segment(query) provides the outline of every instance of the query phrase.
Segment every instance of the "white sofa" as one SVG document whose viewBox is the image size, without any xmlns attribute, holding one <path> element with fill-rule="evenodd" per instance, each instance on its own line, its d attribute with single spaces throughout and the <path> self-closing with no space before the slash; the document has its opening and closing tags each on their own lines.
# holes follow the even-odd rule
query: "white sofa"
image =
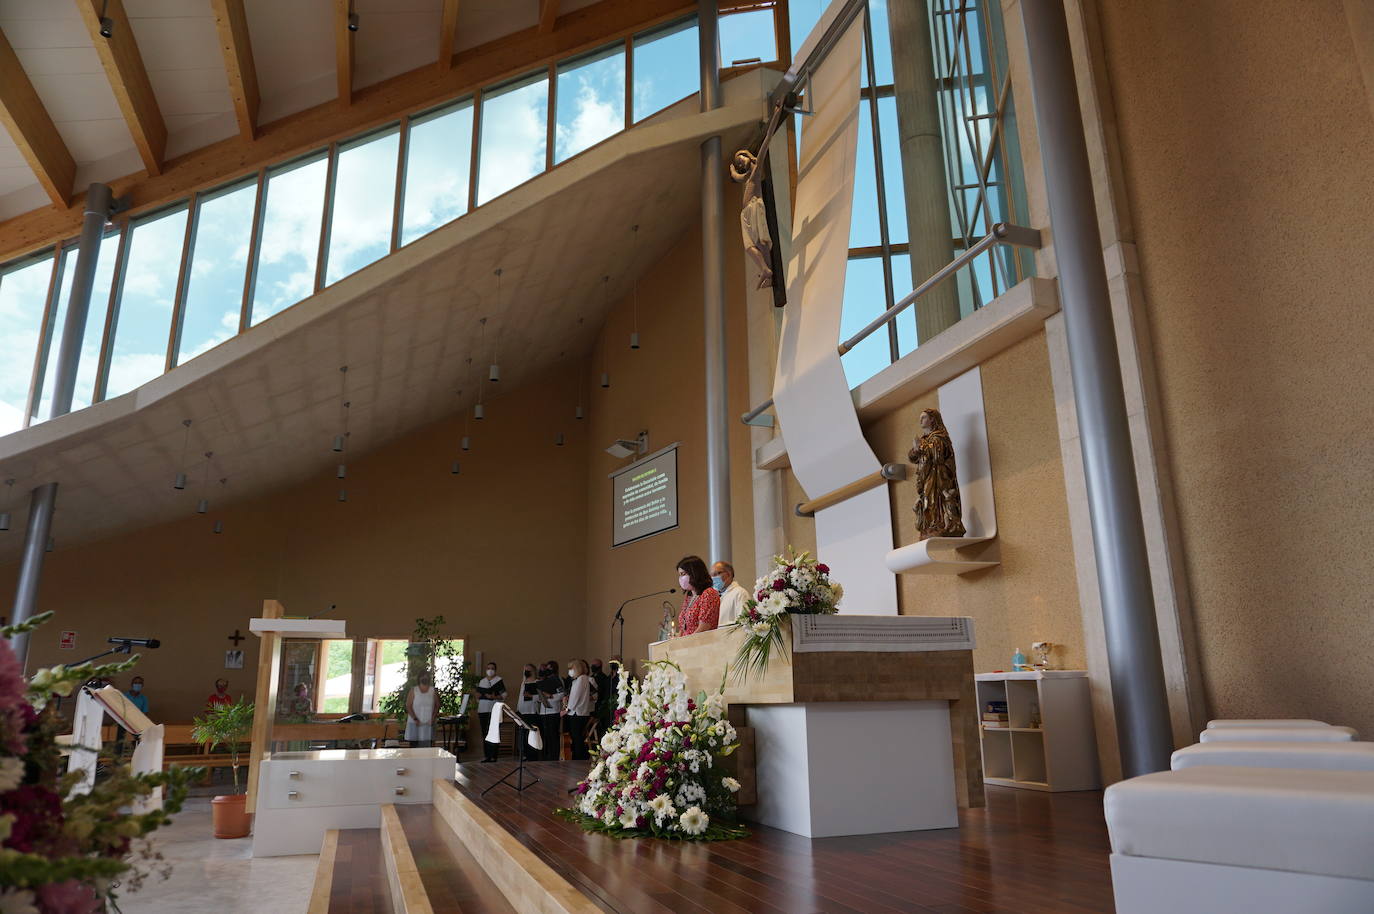
<svg viewBox="0 0 1374 914">
<path fill-rule="evenodd" d="M 1374 771 L 1283 769 L 1279 768 L 1199 765 L 1125 780 L 1106 789 L 1104 803 L 1112 847 L 1111 861 L 1117 914 L 1363 914 L 1374 912 Z"/>
</svg>

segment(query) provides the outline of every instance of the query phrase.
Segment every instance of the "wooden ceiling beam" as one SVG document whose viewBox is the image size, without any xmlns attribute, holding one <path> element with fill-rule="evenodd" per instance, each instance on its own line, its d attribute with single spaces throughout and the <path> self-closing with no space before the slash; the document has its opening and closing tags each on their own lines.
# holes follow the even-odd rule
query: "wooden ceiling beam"
<svg viewBox="0 0 1374 914">
<path fill-rule="evenodd" d="M 355 33 L 350 27 L 351 11 L 351 0 L 334 0 L 334 14 L 333 19 L 335 38 L 337 95 L 338 102 L 344 107 L 350 106 L 353 99 L 353 76 Z"/>
<path fill-rule="evenodd" d="M 444 0 L 439 41 L 438 66 L 441 72 L 446 72 L 452 68 L 456 41 L 456 34 L 459 6 L 459 0 Z"/>
<path fill-rule="evenodd" d="M 538 32 L 542 34 L 549 34 L 554 30 L 559 11 L 559 0 L 540 0 Z"/>
<path fill-rule="evenodd" d="M 147 172 L 152 175 L 161 174 L 167 137 L 166 126 L 150 83 L 137 43 L 121 0 L 76 0 L 76 4 L 88 31 Z M 100 34 L 102 10 L 112 24 L 111 36 L 107 38 Z"/>
<path fill-rule="evenodd" d="M 211 0 L 218 35 L 223 55 L 228 83 L 241 136 L 250 141 L 255 138 L 260 96 L 244 4 L 244 0 Z"/>
<path fill-rule="evenodd" d="M 75 162 L 4 33 L 0 30 L 0 118 L 35 175 L 56 206 L 66 209 L 72 193 L 76 169 Z"/>
<path fill-rule="evenodd" d="M 237 135 L 169 160 L 162 174 L 150 176 L 139 173 L 108 181 L 116 196 L 129 198 L 128 216 L 135 216 L 258 170 L 397 120 L 401 115 L 432 107 L 488 85 L 529 72 L 684 15 L 696 8 L 692 0 L 604 0 L 563 15 L 555 32 L 541 36 L 535 26 L 457 53 L 448 73 L 429 64 L 357 91 L 349 108 L 331 101 L 260 126 L 252 143 Z M 79 234 L 84 194 L 77 196 L 66 209 L 40 209 L 0 222 L 0 262 Z"/>
</svg>

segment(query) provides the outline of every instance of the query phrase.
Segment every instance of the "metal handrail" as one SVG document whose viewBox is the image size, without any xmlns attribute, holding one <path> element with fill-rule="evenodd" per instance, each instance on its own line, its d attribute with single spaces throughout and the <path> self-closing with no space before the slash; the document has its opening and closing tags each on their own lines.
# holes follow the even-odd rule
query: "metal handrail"
<svg viewBox="0 0 1374 914">
<path fill-rule="evenodd" d="M 1006 223 L 996 223 L 988 235 L 976 242 L 922 283 L 900 301 L 885 311 L 853 336 L 838 345 L 840 355 L 844 355 L 915 302 L 921 296 L 996 244 L 1037 248 L 1041 247 L 1041 233 L 1037 230 Z"/>
<path fill-rule="evenodd" d="M 996 244 L 1035 248 L 1042 247 L 1042 236 L 1039 230 L 1008 223 L 996 223 L 988 235 L 976 242 L 853 336 L 838 345 L 838 352 L 842 356 L 853 349 L 866 338 L 913 304 L 917 299 L 961 268 Z M 743 424 L 752 425 L 757 418 L 774 405 L 774 399 L 770 398 L 740 417 Z"/>
</svg>

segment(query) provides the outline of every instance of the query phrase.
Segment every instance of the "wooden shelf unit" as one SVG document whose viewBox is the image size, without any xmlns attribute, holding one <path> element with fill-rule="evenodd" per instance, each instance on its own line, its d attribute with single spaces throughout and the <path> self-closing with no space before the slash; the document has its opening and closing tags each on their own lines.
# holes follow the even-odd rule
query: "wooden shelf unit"
<svg viewBox="0 0 1374 914">
<path fill-rule="evenodd" d="M 1098 789 L 1100 785 L 1096 745 L 1086 671 L 1048 671 L 976 674 L 975 678 L 980 715 L 990 701 L 1006 701 L 1009 721 L 1005 727 L 979 725 L 985 783 L 1051 792 Z M 1032 726 L 1034 713 L 1038 712 L 1040 727 Z"/>
</svg>

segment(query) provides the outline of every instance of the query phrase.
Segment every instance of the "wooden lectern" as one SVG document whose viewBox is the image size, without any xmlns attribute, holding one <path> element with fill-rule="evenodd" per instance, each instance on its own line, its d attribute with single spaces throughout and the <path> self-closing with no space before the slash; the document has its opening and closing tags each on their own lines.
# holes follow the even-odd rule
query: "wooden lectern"
<svg viewBox="0 0 1374 914">
<path fill-rule="evenodd" d="M 682 668 L 692 691 L 717 692 L 724 676 L 731 721 L 742 731 L 739 771 L 741 806 L 756 796 L 756 804 L 744 814 L 763 823 L 813 837 L 957 826 L 957 807 L 985 805 L 972 655 L 973 620 L 962 617 L 791 615 L 783 655 L 773 657 L 765 673 L 743 680 L 727 669 L 734 661 L 744 636 L 732 626 L 650 645 L 651 659 L 672 661 Z"/>
<path fill-rule="evenodd" d="M 340 639 L 346 637 L 345 621 L 335 619 L 302 619 L 286 618 L 284 607 L 276 599 L 264 600 L 262 617 L 250 620 L 250 633 L 260 637 L 260 645 L 246 799 L 246 812 L 251 816 L 255 811 L 261 763 L 270 752 L 278 706 L 283 641 L 287 638 L 316 639 Z"/>
</svg>

